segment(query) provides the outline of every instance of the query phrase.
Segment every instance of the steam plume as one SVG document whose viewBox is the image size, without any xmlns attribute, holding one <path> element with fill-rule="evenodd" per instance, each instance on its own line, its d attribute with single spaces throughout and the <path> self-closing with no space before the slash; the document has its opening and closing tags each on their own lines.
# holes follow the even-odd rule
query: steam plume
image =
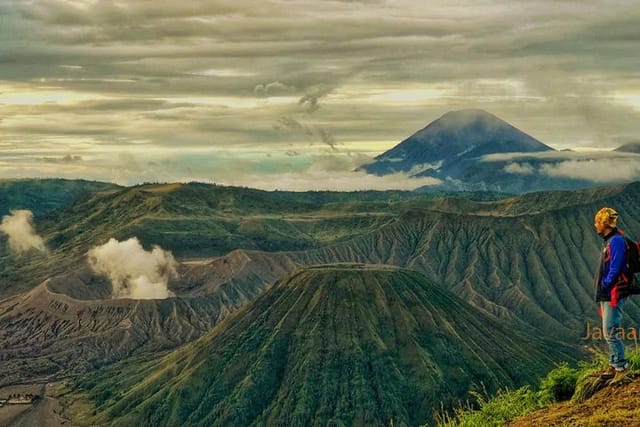
<svg viewBox="0 0 640 427">
<path fill-rule="evenodd" d="M 0 231 L 8 235 L 10 248 L 16 253 L 21 254 L 33 249 L 44 252 L 46 252 L 46 248 L 43 239 L 35 233 L 33 226 L 33 213 L 29 210 L 11 210 L 10 215 L 4 216 L 0 227 Z"/>
<path fill-rule="evenodd" d="M 144 249 L 136 237 L 121 242 L 112 237 L 106 244 L 91 249 L 88 253 L 89 264 L 96 273 L 108 277 L 112 285 L 112 294 L 114 298 L 153 299 L 164 299 L 175 295 L 166 287 L 171 276 L 177 276 L 176 268 L 177 263 L 172 254 L 155 245 L 150 253 Z"/>
</svg>

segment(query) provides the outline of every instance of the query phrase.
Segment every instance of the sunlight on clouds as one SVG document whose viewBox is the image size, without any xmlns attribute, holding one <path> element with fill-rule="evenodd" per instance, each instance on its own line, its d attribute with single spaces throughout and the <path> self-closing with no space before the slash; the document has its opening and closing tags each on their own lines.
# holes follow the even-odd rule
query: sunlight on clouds
<svg viewBox="0 0 640 427">
<path fill-rule="evenodd" d="M 212 77 L 251 77 L 257 75 L 256 73 L 238 69 L 205 69 L 207 70 L 197 71 L 188 74 Z"/>
<path fill-rule="evenodd" d="M 392 148 L 399 143 L 397 140 L 388 140 L 386 141 L 351 141 L 345 142 L 340 145 L 340 150 L 348 152 L 352 152 L 369 153 L 375 155 L 388 150 Z"/>
<path fill-rule="evenodd" d="M 355 172 L 347 171 L 327 173 L 320 170 L 308 170 L 303 172 L 262 175 L 251 174 L 233 179 L 222 177 L 214 182 L 222 185 L 245 186 L 270 191 L 276 190 L 299 191 L 342 191 L 387 190 L 413 190 L 419 187 L 442 184 L 440 180 L 426 177 L 420 178 L 409 178 L 403 174 L 397 174 L 382 176 L 371 175 L 363 172 Z"/>
<path fill-rule="evenodd" d="M 371 102 L 375 102 L 379 104 L 400 104 L 404 105 L 411 104 L 421 104 L 425 102 L 440 99 L 444 96 L 443 92 L 434 90 L 416 90 L 394 91 L 385 90 L 381 93 L 375 94 L 371 94 L 363 99 L 364 101 Z"/>
<path fill-rule="evenodd" d="M 451 89 L 442 85 L 437 86 L 408 84 L 409 85 L 387 85 L 383 86 L 357 85 L 346 85 L 335 92 L 327 95 L 326 102 L 339 104 L 342 103 L 360 103 L 369 104 L 374 103 L 377 105 L 385 106 L 400 105 L 404 106 L 411 105 L 420 105 L 437 101 L 444 101 L 447 96 L 451 94 Z"/>
<path fill-rule="evenodd" d="M 461 88 L 467 90 L 471 89 L 480 90 L 483 92 L 487 91 L 490 93 L 506 93 L 523 95 L 528 93 L 528 89 L 525 83 L 521 80 L 510 78 L 503 79 L 491 78 L 477 78 L 479 79 L 466 80 L 461 84 Z"/>
<path fill-rule="evenodd" d="M 523 101 L 545 101 L 546 98 L 535 94 L 529 89 L 524 81 L 516 79 L 501 79 L 479 78 L 455 81 L 430 85 L 418 84 L 389 84 L 372 86 L 364 84 L 352 84 L 346 85 L 336 90 L 327 96 L 326 101 L 333 103 L 372 104 L 380 106 L 397 106 L 448 105 L 454 100 L 458 102 L 470 102 Z"/>
<path fill-rule="evenodd" d="M 69 105 L 84 101 L 109 99 L 108 97 L 97 94 L 91 94 L 65 90 L 53 87 L 33 87 L 25 86 L 17 87 L 0 84 L 0 104 L 11 105 L 38 105 L 50 103 Z"/>
<path fill-rule="evenodd" d="M 178 97 L 158 98 L 156 99 L 175 104 L 210 105 L 213 106 L 223 106 L 235 108 L 251 109 L 272 105 L 294 104 L 298 101 L 298 97 L 281 97 L 254 98 L 232 97 Z"/>
<path fill-rule="evenodd" d="M 631 107 L 636 110 L 640 112 L 640 93 L 624 92 L 617 92 L 612 95 L 611 98 L 613 102 L 624 106 Z"/>
</svg>

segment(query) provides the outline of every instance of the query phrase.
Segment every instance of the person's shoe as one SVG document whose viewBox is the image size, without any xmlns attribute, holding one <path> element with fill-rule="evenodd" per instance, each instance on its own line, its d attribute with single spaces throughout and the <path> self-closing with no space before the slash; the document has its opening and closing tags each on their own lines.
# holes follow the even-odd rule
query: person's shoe
<svg viewBox="0 0 640 427">
<path fill-rule="evenodd" d="M 597 375 L 602 379 L 609 379 L 614 378 L 617 372 L 618 372 L 616 368 L 613 366 L 609 366 L 608 368 L 603 371 L 602 371 Z"/>
<path fill-rule="evenodd" d="M 615 371 L 618 373 L 622 373 L 627 371 L 629 367 L 629 363 L 627 362 L 626 362 L 621 366 L 617 366 L 615 367 Z"/>
</svg>

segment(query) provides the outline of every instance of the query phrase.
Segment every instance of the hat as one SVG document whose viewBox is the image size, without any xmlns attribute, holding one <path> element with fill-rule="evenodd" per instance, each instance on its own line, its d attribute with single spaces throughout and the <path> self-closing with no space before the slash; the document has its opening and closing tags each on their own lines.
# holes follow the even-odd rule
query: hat
<svg viewBox="0 0 640 427">
<path fill-rule="evenodd" d="M 613 209 L 608 207 L 604 207 L 598 211 L 595 216 L 595 222 L 604 225 L 614 228 L 617 226 L 618 217 L 618 213 Z"/>
</svg>

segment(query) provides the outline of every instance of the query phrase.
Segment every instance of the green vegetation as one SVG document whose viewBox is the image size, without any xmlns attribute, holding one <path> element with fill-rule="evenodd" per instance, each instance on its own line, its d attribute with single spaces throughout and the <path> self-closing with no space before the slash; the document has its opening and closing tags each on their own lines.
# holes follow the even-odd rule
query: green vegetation
<svg viewBox="0 0 640 427">
<path fill-rule="evenodd" d="M 79 198 L 96 192 L 121 188 L 118 185 L 92 181 L 57 179 L 31 179 L 27 180 L 0 180 L 0 217 L 8 214 L 11 209 L 27 209 L 32 211 L 35 218 L 39 218 L 73 202 Z"/>
<path fill-rule="evenodd" d="M 122 188 L 114 184 L 79 180 L 51 179 L 31 179 L 27 180 L 0 180 L 0 219 L 12 210 L 26 209 L 33 212 L 36 232 L 44 237 L 47 242 L 47 246 L 52 246 L 50 240 L 56 236 L 56 230 L 59 219 L 56 214 L 60 209 L 91 198 L 96 192 L 115 190 Z M 64 272 L 75 259 L 59 253 L 59 256 L 33 252 L 18 256 L 11 253 L 8 246 L 8 240 L 6 234 L 0 233 L 0 297 L 29 289 L 53 274 Z"/>
<path fill-rule="evenodd" d="M 419 194 L 407 191 L 301 192 L 268 191 L 197 183 L 181 184 L 148 184 L 125 188 L 109 184 L 66 180 L 0 181 L 0 206 L 8 213 L 9 209 L 29 209 L 34 212 L 36 232 L 43 237 L 50 252 L 45 256 L 33 253 L 17 256 L 10 253 L 5 235 L 0 233 L 0 297 L 27 290 L 49 277 L 74 269 L 83 262 L 86 252 L 93 246 L 104 243 L 111 237 L 123 240 L 136 236 L 148 248 L 152 245 L 159 245 L 179 258 L 190 258 L 222 256 L 236 249 L 260 250 L 270 252 L 307 250 L 350 239 L 356 236 L 374 232 L 409 209 L 429 207 L 444 194 Z M 489 199 L 501 196 L 471 193 L 470 197 Z"/>
<path fill-rule="evenodd" d="M 235 249 L 256 249 L 266 253 L 237 253 L 216 261 L 217 265 L 182 283 L 184 289 L 212 290 L 205 285 L 207 275 L 217 274 L 221 283 L 234 283 L 220 298 L 226 302 L 252 301 L 260 291 L 298 265 L 346 263 L 385 264 L 413 270 L 306 269 L 281 282 L 247 308 L 221 324 L 204 338 L 156 360 L 134 359 L 87 377 L 73 390 L 90 404 L 91 410 L 76 414 L 85 424 L 154 425 L 163 422 L 190 425 L 213 425 L 213 420 L 240 425 L 267 423 L 309 424 L 316 419 L 325 424 L 348 425 L 387 423 L 413 425 L 430 421 L 434 410 L 450 410 L 470 393 L 475 395 L 487 419 L 509 418 L 537 406 L 578 395 L 585 400 L 599 385 L 589 383 L 582 370 L 561 365 L 535 390 L 524 388 L 515 395 L 504 392 L 491 402 L 484 396 L 532 382 L 557 361 L 579 357 L 585 323 L 597 318 L 591 290 L 593 269 L 601 243 L 591 228 L 593 212 L 605 204 L 614 206 L 622 213 L 622 226 L 635 238 L 640 238 L 640 187 L 638 183 L 604 189 L 531 194 L 515 198 L 478 201 L 401 192 L 271 192 L 194 183 L 139 186 L 87 194 L 36 218 L 36 227 L 50 250 L 48 254 L 10 255 L 4 235 L 0 235 L 0 296 L 27 290 L 49 277 L 82 269 L 86 250 L 111 238 L 138 237 L 146 248 L 157 243 L 181 259 L 221 256 Z M 32 370 L 46 374 L 60 368 L 54 358 L 41 357 L 35 344 L 20 354 L 2 353 L 24 372 Z M 47 306 L 29 311 L 30 326 L 57 331 L 69 326 L 87 327 L 73 318 L 60 320 L 53 315 L 56 307 Z M 181 319 L 202 323 L 190 306 L 174 312 L 169 302 L 151 309 L 167 324 L 178 325 Z M 141 342 L 152 342 L 166 332 L 158 328 L 139 331 L 134 327 L 126 332 Z M 166 340 L 163 350 L 200 336 L 203 330 L 178 327 L 187 338 Z M 81 348 L 89 353 L 114 341 L 93 339 Z M 636 304 L 625 306 L 625 320 L 633 322 L 640 317 Z M 6 304 L 6 324 L 16 324 L 12 305 Z M 141 314 L 141 324 L 155 318 Z M 549 342 L 548 336 L 568 345 Z M 453 293 L 474 305 L 462 303 Z M 16 344 L 23 338 L 12 333 Z M 124 348 L 132 354 L 137 346 Z"/>
<path fill-rule="evenodd" d="M 72 391 L 73 396 L 87 400 L 92 409 L 76 413 L 76 422 L 85 425 L 105 424 L 123 426 L 154 425 L 212 426 L 223 425 L 390 425 L 416 425 L 429 421 L 441 401 L 448 408 L 484 383 L 489 391 L 525 384 L 547 370 L 555 361 L 571 357 L 569 347 L 541 339 L 510 328 L 439 287 L 431 284 L 420 273 L 394 268 L 340 265 L 328 266 L 300 270 L 285 278 L 243 310 L 228 318 L 199 340 L 154 361 L 126 361 L 85 376 Z"/>
<path fill-rule="evenodd" d="M 474 404 L 461 405 L 453 411 L 453 415 L 443 411 L 438 417 L 438 427 L 500 427 L 517 418 L 559 402 L 570 401 L 575 404 L 582 403 L 598 391 L 609 385 L 625 383 L 640 375 L 640 351 L 635 351 L 626 355 L 630 361 L 630 369 L 612 380 L 604 380 L 597 374 L 607 368 L 608 364 L 605 354 L 599 354 L 591 361 L 579 362 L 576 368 L 563 363 L 548 373 L 540 382 L 537 389 L 527 386 L 516 389 L 503 389 L 491 398 L 486 394 L 474 393 L 475 400 Z"/>
</svg>

